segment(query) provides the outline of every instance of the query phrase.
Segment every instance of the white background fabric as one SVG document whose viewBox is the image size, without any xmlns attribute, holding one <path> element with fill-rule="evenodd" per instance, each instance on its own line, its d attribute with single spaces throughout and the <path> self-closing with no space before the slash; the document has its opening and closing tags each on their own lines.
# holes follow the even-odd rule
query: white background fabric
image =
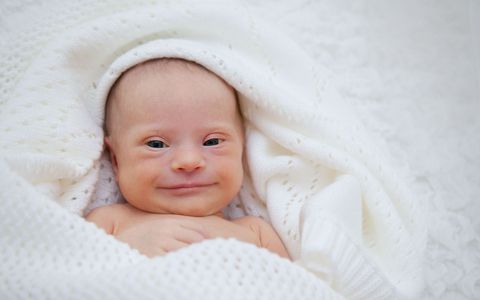
<svg viewBox="0 0 480 300">
<path fill-rule="evenodd" d="M 343 95 L 355 107 L 369 129 L 386 141 L 386 145 L 394 155 L 399 168 L 410 168 L 415 180 L 415 189 L 429 205 L 430 233 L 427 260 L 427 289 L 423 299 L 477 299 L 480 294 L 480 246 L 479 241 L 480 225 L 477 216 L 480 211 L 480 139 L 477 132 L 480 128 L 480 54 L 480 2 L 474 0 L 433 2 L 429 1 L 279 1 L 249 1 L 250 6 L 275 23 L 307 50 L 317 61 L 327 64 L 335 71 L 343 89 Z M 18 20 L 15 13 L 25 8 L 46 5 L 48 1 L 9 2 L 0 5 L 0 34 L 21 29 L 28 20 Z"/>
<path fill-rule="evenodd" d="M 319 61 L 328 61 L 342 80 L 347 99 L 356 106 L 367 126 L 387 141 L 387 146 L 396 157 L 399 167 L 408 165 L 413 173 L 418 191 L 428 203 L 430 231 L 427 252 L 427 289 L 423 299 L 478 299 L 480 295 L 480 222 L 478 218 L 480 211 L 480 89 L 480 1 L 407 1 L 285 1 L 256 6 L 281 26 L 296 39 Z"/>
</svg>

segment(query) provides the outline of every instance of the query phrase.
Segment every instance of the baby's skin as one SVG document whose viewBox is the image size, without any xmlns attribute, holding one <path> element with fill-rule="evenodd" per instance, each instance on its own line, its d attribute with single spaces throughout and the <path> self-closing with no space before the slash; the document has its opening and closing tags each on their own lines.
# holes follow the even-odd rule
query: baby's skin
<svg viewBox="0 0 480 300">
<path fill-rule="evenodd" d="M 219 77 L 195 63 L 178 59 L 158 59 L 140 64 L 125 72 L 111 89 L 106 108 L 106 141 L 117 183 L 127 203 L 101 207 L 93 210 L 86 218 L 117 238 L 150 257 L 164 254 L 206 239 L 217 238 L 233 238 L 265 248 L 283 257 L 290 257 L 281 240 L 270 224 L 257 217 L 249 216 L 232 220 L 224 218 L 222 211 L 239 192 L 243 179 L 243 163 L 244 131 L 234 89 Z"/>
<path fill-rule="evenodd" d="M 127 204 L 116 204 L 95 209 L 87 218 L 118 239 L 129 244 L 145 255 L 152 257 L 165 254 L 174 251 L 191 244 L 214 238 L 231 238 L 265 248 L 283 257 L 288 258 L 288 253 L 274 230 L 268 223 L 257 217 L 249 216 L 227 221 L 222 215 L 214 215 L 201 217 L 167 214 L 156 214 L 142 211 Z"/>
</svg>

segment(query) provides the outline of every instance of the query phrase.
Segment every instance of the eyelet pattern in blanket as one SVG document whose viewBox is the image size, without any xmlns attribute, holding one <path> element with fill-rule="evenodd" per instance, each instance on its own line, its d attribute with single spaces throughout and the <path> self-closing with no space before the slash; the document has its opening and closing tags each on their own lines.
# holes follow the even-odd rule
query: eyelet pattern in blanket
<svg viewBox="0 0 480 300">
<path fill-rule="evenodd" d="M 239 4 L 214 1 L 200 4 L 154 1 L 134 5 L 120 1 L 102 2 L 82 1 L 71 6 L 61 23 L 44 21 L 43 25 L 57 30 L 55 35 L 43 36 L 44 31 L 28 33 L 13 42 L 19 52 L 8 51 L 3 57 L 6 65 L 1 88 L 3 92 L 0 113 L 0 177 L 2 263 L 0 290 L 6 298 L 68 298 L 133 299 L 141 297 L 153 297 L 179 299 L 211 298 L 316 299 L 391 299 L 413 296 L 422 288 L 421 265 L 425 239 L 425 226 L 422 212 L 415 199 L 389 169 L 384 153 L 373 145 L 356 117 L 337 94 L 327 69 L 312 62 L 301 49 Z M 81 216 L 91 200 L 99 175 L 103 135 L 102 128 L 105 99 L 111 85 L 122 72 L 137 63 L 156 57 L 180 57 L 198 62 L 225 79 L 237 90 L 247 129 L 247 155 L 249 175 L 235 204 L 245 213 L 260 216 L 270 221 L 281 237 L 296 263 L 290 263 L 264 250 L 232 240 L 211 240 L 150 260 L 83 220 Z"/>
</svg>

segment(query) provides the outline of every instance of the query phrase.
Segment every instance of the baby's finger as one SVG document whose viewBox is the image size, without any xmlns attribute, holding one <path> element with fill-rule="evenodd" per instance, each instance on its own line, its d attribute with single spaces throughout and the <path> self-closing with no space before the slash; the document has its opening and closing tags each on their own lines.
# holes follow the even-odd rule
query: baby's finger
<svg viewBox="0 0 480 300">
<path fill-rule="evenodd" d="M 190 245 L 191 244 L 187 243 L 174 239 L 168 239 L 170 240 L 166 241 L 162 247 L 165 252 L 171 252 L 179 249 Z"/>
<path fill-rule="evenodd" d="M 199 230 L 197 229 L 192 229 L 188 227 L 181 225 L 181 226 L 183 230 L 179 230 L 175 235 L 175 238 L 179 241 L 190 244 L 200 242 L 208 238 Z"/>
<path fill-rule="evenodd" d="M 208 239 L 212 237 L 210 236 L 209 235 L 209 231 L 205 228 L 203 223 L 188 220 L 179 224 L 182 227 L 190 231 L 195 232 L 202 236 L 204 240 L 205 239 Z"/>
<path fill-rule="evenodd" d="M 153 249 L 147 248 L 145 249 L 138 249 L 140 252 L 150 258 L 154 258 L 154 257 L 166 255 L 167 251 L 161 248 L 155 248 Z"/>
</svg>

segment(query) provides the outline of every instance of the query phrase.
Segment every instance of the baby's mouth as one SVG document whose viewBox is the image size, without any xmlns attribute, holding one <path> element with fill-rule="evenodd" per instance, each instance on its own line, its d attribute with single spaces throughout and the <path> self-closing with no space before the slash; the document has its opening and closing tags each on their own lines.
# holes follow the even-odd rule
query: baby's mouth
<svg viewBox="0 0 480 300">
<path fill-rule="evenodd" d="M 180 189 L 197 188 L 208 187 L 214 185 L 214 183 L 180 183 L 182 184 L 178 184 L 170 185 L 163 188 L 166 189 L 173 189 L 171 190 Z"/>
<path fill-rule="evenodd" d="M 178 184 L 170 185 L 160 188 L 166 191 L 175 195 L 183 195 L 200 192 L 209 188 L 215 185 L 217 183 L 182 183 Z"/>
</svg>

